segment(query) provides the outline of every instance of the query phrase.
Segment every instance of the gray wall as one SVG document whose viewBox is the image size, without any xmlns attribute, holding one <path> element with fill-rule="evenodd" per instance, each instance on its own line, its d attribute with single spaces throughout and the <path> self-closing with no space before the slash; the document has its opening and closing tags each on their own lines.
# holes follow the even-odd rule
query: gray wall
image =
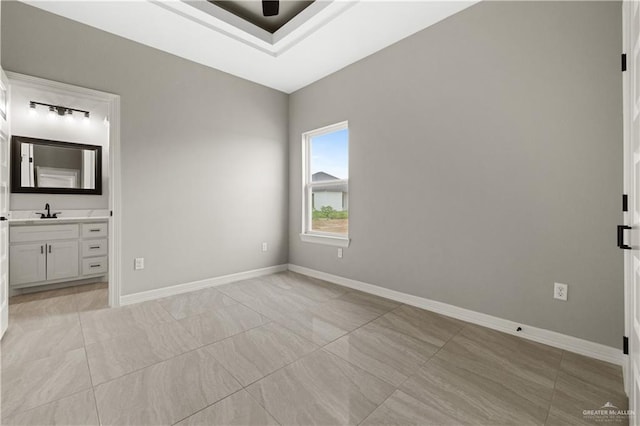
<svg viewBox="0 0 640 426">
<path fill-rule="evenodd" d="M 15 2 L 2 2 L 2 65 L 9 70 L 120 94 L 122 99 L 123 244 L 124 294 L 286 262 L 297 264 L 617 347 L 623 330 L 622 257 L 615 245 L 615 225 L 621 221 L 622 144 L 621 77 L 619 66 L 621 23 L 620 3 L 483 2 L 289 96 L 288 125 L 286 95 Z M 352 243 L 339 261 L 335 248 L 300 242 L 300 136 L 301 132 L 348 119 L 351 139 L 350 224 Z M 553 281 L 569 283 L 569 302 L 552 300 Z M 133 257 L 146 257 L 146 270 L 133 272 Z M 260 253 L 260 242 L 269 241 L 270 252 Z"/>
<path fill-rule="evenodd" d="M 619 2 L 482 2 L 444 21 L 290 95 L 290 262 L 296 264 L 616 347 L 620 347 L 623 330 L 623 258 L 615 244 L 615 227 L 621 220 L 622 167 L 621 6 Z M 300 136 L 302 132 L 349 119 L 350 139 L 350 223 L 351 245 L 338 260 L 336 248 L 301 242 L 301 193 Z M 569 283 L 569 302 L 552 300 L 553 282 Z"/>
<path fill-rule="evenodd" d="M 2 66 L 8 70 L 121 95 L 122 190 L 122 237 L 123 295 L 175 284 L 284 263 L 287 259 L 288 218 L 287 169 L 287 95 L 16 2 L 2 2 Z M 133 271 L 134 257 L 145 257 L 145 270 Z M 269 242 L 269 252 L 261 253 L 262 241 Z"/>
</svg>

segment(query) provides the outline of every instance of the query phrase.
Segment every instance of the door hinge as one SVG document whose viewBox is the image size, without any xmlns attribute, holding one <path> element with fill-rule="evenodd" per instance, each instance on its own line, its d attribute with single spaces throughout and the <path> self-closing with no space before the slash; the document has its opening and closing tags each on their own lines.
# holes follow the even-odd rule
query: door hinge
<svg viewBox="0 0 640 426">
<path fill-rule="evenodd" d="M 114 216 L 113 215 L 113 211 L 111 209 L 110 213 L 110 217 Z"/>
<path fill-rule="evenodd" d="M 627 212 L 628 210 L 628 196 L 627 194 L 623 194 L 622 197 L 622 210 L 623 212 Z"/>
<path fill-rule="evenodd" d="M 624 243 L 624 231 L 627 230 L 631 230 L 632 228 L 631 226 L 623 225 L 617 225 L 617 244 L 618 248 L 623 249 L 631 250 L 633 248 L 632 247 Z"/>
<path fill-rule="evenodd" d="M 627 336 L 623 336 L 623 354 L 628 355 L 629 351 L 629 340 Z"/>
<path fill-rule="evenodd" d="M 0 219 L 0 221 L 7 221 L 7 218 L 3 216 L 1 216 Z"/>
<path fill-rule="evenodd" d="M 625 72 L 627 69 L 627 56 L 626 54 L 622 54 L 621 57 L 621 68 L 622 72 Z"/>
</svg>

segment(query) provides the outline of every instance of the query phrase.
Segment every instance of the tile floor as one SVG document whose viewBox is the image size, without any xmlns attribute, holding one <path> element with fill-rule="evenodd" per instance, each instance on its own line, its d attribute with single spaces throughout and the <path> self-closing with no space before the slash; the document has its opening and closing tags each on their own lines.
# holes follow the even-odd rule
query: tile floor
<svg viewBox="0 0 640 426">
<path fill-rule="evenodd" d="M 597 409 L 609 402 L 624 410 L 627 406 L 619 367 L 307 277 L 287 272 L 144 303 L 108 310 L 106 285 L 93 285 L 14 297 L 10 305 L 10 327 L 1 344 L 1 424 L 126 425 L 330 425 L 481 424 L 488 425 L 597 424 L 596 419 L 583 418 L 583 410 Z"/>
</svg>

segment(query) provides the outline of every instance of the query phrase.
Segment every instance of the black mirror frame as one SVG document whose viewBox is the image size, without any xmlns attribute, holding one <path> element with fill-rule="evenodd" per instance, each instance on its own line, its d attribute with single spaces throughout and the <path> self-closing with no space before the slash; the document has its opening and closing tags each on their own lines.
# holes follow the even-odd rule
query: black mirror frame
<svg viewBox="0 0 640 426">
<path fill-rule="evenodd" d="M 41 139 L 19 136 L 12 136 L 11 141 L 11 193 L 30 193 L 51 194 L 102 195 L 102 147 L 97 145 L 90 145 L 59 141 Z M 26 187 L 21 187 L 20 165 L 21 161 L 20 146 L 22 142 L 42 145 L 91 150 L 96 151 L 95 184 L 95 189 L 73 188 L 48 188 Z"/>
</svg>

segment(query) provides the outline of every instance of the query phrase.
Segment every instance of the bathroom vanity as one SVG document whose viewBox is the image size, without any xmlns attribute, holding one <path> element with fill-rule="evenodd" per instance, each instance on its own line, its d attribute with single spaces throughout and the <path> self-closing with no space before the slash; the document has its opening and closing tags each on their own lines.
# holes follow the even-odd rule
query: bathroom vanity
<svg viewBox="0 0 640 426">
<path fill-rule="evenodd" d="M 9 212 L 9 287 L 11 295 L 43 289 L 50 285 L 56 287 L 81 284 L 104 280 L 108 274 L 108 238 L 109 210 L 79 210 L 87 205 L 108 204 L 102 190 L 102 146 L 13 135 L 11 139 L 11 205 L 17 204 L 19 208 Z M 52 211 L 62 202 L 67 206 L 76 204 L 79 208 L 75 210 Z M 44 210 L 27 210 L 19 207 L 33 204 L 33 200 L 44 206 Z M 30 133 L 34 124 L 22 128 Z M 84 139 L 79 132 L 76 136 L 79 140 Z M 31 100 L 31 105 L 38 104 Z"/>
<path fill-rule="evenodd" d="M 9 237 L 9 257 L 10 261 L 9 285 L 12 290 L 51 284 L 102 277 L 108 274 L 108 218 L 60 218 L 48 220 L 10 220 Z"/>
</svg>

